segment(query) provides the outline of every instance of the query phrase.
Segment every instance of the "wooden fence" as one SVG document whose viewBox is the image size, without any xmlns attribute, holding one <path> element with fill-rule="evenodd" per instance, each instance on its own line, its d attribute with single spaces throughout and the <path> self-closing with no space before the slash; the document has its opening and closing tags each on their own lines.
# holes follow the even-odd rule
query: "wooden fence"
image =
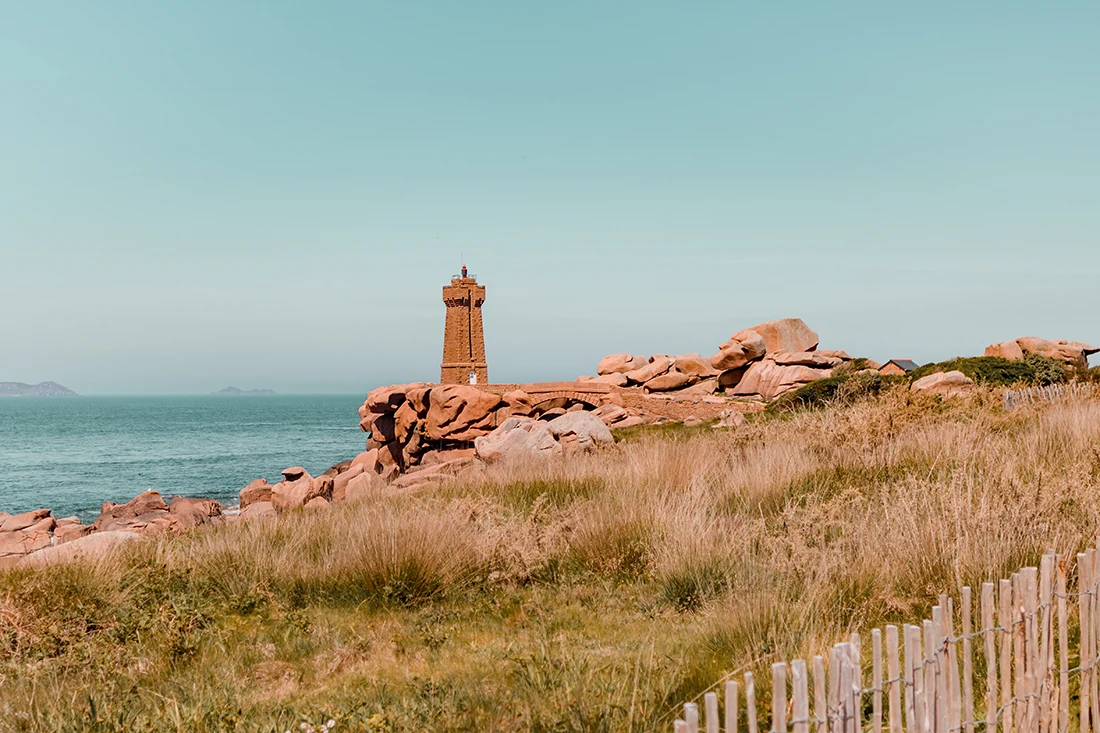
<svg viewBox="0 0 1100 733">
<path fill-rule="evenodd" d="M 1081 382 L 1068 382 L 1070 383 L 1057 384 L 1040 387 L 1034 387 L 1015 390 L 1006 390 L 1003 394 L 1003 406 L 1006 411 L 1010 411 L 1024 404 L 1033 404 L 1037 402 L 1048 402 L 1069 396 L 1079 396 L 1092 393 L 1096 388 L 1092 385 Z"/>
<path fill-rule="evenodd" d="M 1038 567 L 1022 568 L 1009 579 L 982 585 L 976 609 L 970 587 L 962 587 L 958 606 L 945 594 L 932 609 L 932 618 L 917 625 L 891 626 L 871 631 L 869 651 L 857 634 L 830 649 L 828 656 L 771 665 L 770 733 L 883 733 L 884 727 L 891 733 L 996 733 L 1049 733 L 1100 733 L 1100 695 L 1097 665 L 1100 645 L 1100 566 L 1096 548 L 1077 555 L 1071 570 L 1066 557 L 1047 553 Z M 743 685 L 729 680 L 724 687 L 724 717 L 720 717 L 718 694 L 704 695 L 703 729 L 708 733 L 758 733 L 762 724 L 758 716 L 753 674 L 747 673 Z M 701 729 L 698 704 L 689 702 L 674 726 L 676 733 L 695 733 Z"/>
</svg>

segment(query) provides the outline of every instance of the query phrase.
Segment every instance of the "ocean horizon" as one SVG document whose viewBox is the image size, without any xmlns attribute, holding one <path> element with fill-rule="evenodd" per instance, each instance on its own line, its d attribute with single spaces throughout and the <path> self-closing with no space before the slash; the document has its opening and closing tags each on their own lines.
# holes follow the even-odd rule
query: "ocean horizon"
<svg viewBox="0 0 1100 733">
<path fill-rule="evenodd" d="M 286 466 L 300 465 L 314 475 L 364 450 L 365 437 L 358 427 L 358 409 L 365 393 L 216 396 L 212 395 L 86 395 L 59 397 L 20 397 L 0 400 L 0 511 L 15 513 L 45 507 L 59 517 L 76 515 L 86 522 L 96 518 L 104 501 L 124 502 L 145 490 L 157 490 L 167 499 L 176 495 L 217 499 L 229 507 L 236 506 L 239 490 L 260 476 L 275 483 Z"/>
</svg>

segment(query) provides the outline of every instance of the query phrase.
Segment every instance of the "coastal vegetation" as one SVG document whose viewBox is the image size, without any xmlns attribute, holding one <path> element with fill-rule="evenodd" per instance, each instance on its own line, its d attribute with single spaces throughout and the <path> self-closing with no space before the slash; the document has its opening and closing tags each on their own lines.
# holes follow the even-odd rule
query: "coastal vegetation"
<svg viewBox="0 0 1100 733">
<path fill-rule="evenodd" d="M 1003 577 L 1053 547 L 1063 553 L 1083 548 L 1100 529 L 1100 391 L 1004 410 L 998 392 L 982 387 L 966 398 L 945 400 L 909 392 L 905 378 L 822 400 L 818 409 L 752 416 L 738 428 L 631 429 L 613 447 L 563 460 L 489 466 L 481 476 L 399 493 L 383 487 L 359 501 L 133 542 L 100 562 L 17 569 L 0 574 L 0 731 L 282 731 L 333 719 L 337 730 L 668 730 L 680 707 L 732 672 L 767 669 L 768 662 L 819 653 L 850 631 L 920 618 L 942 592 Z M 758 696 L 766 699 L 766 675 L 760 674 Z"/>
</svg>

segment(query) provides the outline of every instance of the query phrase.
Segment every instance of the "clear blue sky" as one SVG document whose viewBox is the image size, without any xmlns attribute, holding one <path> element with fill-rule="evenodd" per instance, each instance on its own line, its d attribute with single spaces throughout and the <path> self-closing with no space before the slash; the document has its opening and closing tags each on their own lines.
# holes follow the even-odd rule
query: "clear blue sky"
<svg viewBox="0 0 1100 733">
<path fill-rule="evenodd" d="M 206 392 L 229 384 L 286 391 L 362 391 L 383 382 L 438 378 L 443 318 L 440 289 L 464 258 L 488 289 L 485 317 L 490 373 L 496 382 L 574 378 L 611 351 L 712 353 L 731 333 L 761 320 L 798 315 L 821 333 L 822 345 L 880 359 L 905 356 L 921 361 L 980 353 L 987 343 L 1025 335 L 1100 341 L 1100 2 L 761 3 L 575 2 L 43 2 L 0 1 L 0 380 L 57 380 L 83 393 Z"/>
</svg>

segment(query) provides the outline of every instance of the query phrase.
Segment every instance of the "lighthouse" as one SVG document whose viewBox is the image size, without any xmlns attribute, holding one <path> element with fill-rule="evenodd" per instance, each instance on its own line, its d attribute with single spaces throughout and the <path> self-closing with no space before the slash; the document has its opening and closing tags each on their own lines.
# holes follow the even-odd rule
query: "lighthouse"
<svg viewBox="0 0 1100 733">
<path fill-rule="evenodd" d="M 446 315 L 441 378 L 441 384 L 487 384 L 488 380 L 481 307 L 485 300 L 485 287 L 477 284 L 476 275 L 470 275 L 464 264 L 460 274 L 452 278 L 450 284 L 443 287 L 443 300 L 446 307 Z"/>
</svg>

